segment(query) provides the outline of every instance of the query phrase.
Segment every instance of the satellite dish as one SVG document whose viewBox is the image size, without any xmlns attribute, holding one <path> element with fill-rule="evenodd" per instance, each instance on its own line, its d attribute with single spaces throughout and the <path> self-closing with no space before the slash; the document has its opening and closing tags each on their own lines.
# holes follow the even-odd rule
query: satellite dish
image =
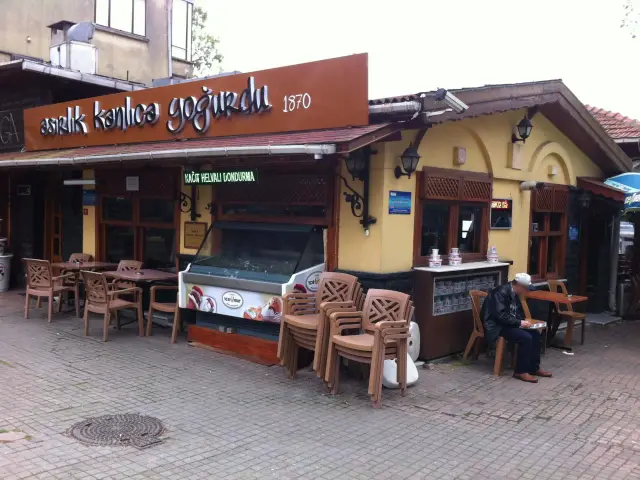
<svg viewBox="0 0 640 480">
<path fill-rule="evenodd" d="M 84 22 L 73 25 L 69 28 L 66 35 L 68 41 L 75 41 L 88 43 L 94 36 L 95 29 L 95 25 L 90 22 Z"/>
</svg>

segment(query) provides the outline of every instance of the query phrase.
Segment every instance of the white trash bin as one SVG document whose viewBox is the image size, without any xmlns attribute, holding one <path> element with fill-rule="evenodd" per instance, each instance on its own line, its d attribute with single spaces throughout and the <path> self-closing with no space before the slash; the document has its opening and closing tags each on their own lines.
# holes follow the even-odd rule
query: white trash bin
<svg viewBox="0 0 640 480">
<path fill-rule="evenodd" d="M 0 292 L 5 292 L 9 290 L 10 282 L 10 274 L 11 260 L 13 256 L 12 254 L 8 254 L 4 255 L 0 255 Z"/>
</svg>

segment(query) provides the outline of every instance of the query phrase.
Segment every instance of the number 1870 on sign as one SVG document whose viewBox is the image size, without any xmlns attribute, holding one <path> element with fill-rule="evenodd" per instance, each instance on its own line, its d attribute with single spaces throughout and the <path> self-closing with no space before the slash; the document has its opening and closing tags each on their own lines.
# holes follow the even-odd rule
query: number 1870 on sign
<svg viewBox="0 0 640 480">
<path fill-rule="evenodd" d="M 310 95 L 307 93 L 302 93 L 304 94 L 285 95 L 283 99 L 283 112 L 287 113 L 302 109 L 306 109 L 310 108 L 312 100 Z"/>
</svg>

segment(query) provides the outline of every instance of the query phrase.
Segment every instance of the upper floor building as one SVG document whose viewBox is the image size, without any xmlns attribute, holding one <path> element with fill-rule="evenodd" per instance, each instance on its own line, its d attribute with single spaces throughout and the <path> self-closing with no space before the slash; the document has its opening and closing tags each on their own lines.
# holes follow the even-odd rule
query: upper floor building
<svg viewBox="0 0 640 480">
<path fill-rule="evenodd" d="M 151 86 L 153 81 L 172 77 L 187 78 L 191 76 L 191 42 L 194 8 L 193 0 L 3 0 L 0 18 L 0 64 L 18 59 L 28 59 L 57 65 L 74 70 L 90 68 L 94 71 L 84 72 Z M 71 25 L 85 22 L 95 23 L 95 32 L 87 42 L 91 47 L 82 44 L 81 67 L 68 58 L 68 54 L 77 55 L 74 50 L 59 46 L 67 42 L 66 33 Z"/>
</svg>

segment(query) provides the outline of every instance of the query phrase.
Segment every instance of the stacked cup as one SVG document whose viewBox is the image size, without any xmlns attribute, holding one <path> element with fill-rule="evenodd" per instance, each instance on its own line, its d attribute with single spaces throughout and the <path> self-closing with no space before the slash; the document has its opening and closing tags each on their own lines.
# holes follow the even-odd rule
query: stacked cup
<svg viewBox="0 0 640 480">
<path fill-rule="evenodd" d="M 500 260 L 499 259 L 496 247 L 495 246 L 491 246 L 488 252 L 487 257 L 487 262 L 492 263 L 496 263 Z"/>
<path fill-rule="evenodd" d="M 449 261 L 449 265 L 461 265 L 462 261 L 461 256 L 459 252 L 459 248 L 451 248 L 448 259 Z"/>
<path fill-rule="evenodd" d="M 439 250 L 437 249 L 432 249 L 432 253 L 429 257 L 429 267 L 433 268 L 437 268 L 442 266 L 442 258 L 440 254 L 439 256 Z"/>
</svg>

